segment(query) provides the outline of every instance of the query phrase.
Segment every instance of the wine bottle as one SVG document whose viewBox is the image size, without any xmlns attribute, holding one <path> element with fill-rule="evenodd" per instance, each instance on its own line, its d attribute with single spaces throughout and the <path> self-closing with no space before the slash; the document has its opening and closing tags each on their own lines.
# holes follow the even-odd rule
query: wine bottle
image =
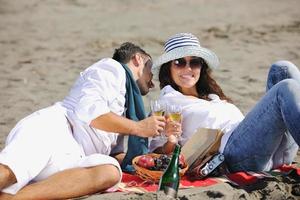
<svg viewBox="0 0 300 200">
<path fill-rule="evenodd" d="M 159 188 L 158 190 L 164 191 L 165 194 L 172 197 L 177 197 L 177 194 L 179 186 L 180 181 L 179 168 L 179 156 L 181 149 L 180 145 L 176 144 L 171 160 L 168 166 L 161 177 L 159 183 Z"/>
</svg>

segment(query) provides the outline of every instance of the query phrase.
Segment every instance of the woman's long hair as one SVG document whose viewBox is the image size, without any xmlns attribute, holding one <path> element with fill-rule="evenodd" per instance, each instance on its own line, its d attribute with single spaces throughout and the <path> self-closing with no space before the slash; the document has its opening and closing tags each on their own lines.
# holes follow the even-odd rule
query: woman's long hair
<svg viewBox="0 0 300 200">
<path fill-rule="evenodd" d="M 217 83 L 211 76 L 211 70 L 206 63 L 201 57 L 201 72 L 200 77 L 197 83 L 196 84 L 196 89 L 198 94 L 198 98 L 204 99 L 206 100 L 210 100 L 208 97 L 209 94 L 216 94 L 221 98 L 219 99 L 225 100 L 229 102 L 232 102 L 232 100 L 224 94 L 221 88 Z M 169 62 L 162 65 L 159 72 L 159 78 L 160 86 L 161 90 L 164 86 L 170 85 L 176 90 L 180 92 L 182 92 L 179 87 L 173 80 L 171 76 L 171 69 L 170 71 L 172 61 L 169 61 Z"/>
</svg>

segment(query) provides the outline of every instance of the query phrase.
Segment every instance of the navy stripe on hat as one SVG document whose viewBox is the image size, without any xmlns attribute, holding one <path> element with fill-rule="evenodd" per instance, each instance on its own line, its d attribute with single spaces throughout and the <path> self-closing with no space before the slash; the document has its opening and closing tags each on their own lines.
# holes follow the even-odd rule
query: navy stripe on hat
<svg viewBox="0 0 300 200">
<path fill-rule="evenodd" d="M 180 35 L 176 35 L 167 41 L 165 45 L 165 52 L 167 52 L 171 51 L 171 50 L 179 47 L 188 46 L 200 46 L 200 43 L 198 39 L 194 36 L 190 34 L 182 34 Z"/>
</svg>

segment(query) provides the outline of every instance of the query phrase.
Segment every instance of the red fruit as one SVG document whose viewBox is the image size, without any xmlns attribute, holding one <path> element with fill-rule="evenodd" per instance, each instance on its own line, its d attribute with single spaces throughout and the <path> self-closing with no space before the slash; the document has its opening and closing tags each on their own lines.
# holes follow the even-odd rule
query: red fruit
<svg viewBox="0 0 300 200">
<path fill-rule="evenodd" d="M 185 167 L 185 159 L 182 153 L 181 155 L 180 153 L 179 158 L 179 166 Z"/>
<path fill-rule="evenodd" d="M 148 169 L 155 166 L 154 160 L 153 157 L 152 157 L 149 155 L 143 155 L 138 159 L 138 163 L 136 163 L 140 166 Z"/>
</svg>

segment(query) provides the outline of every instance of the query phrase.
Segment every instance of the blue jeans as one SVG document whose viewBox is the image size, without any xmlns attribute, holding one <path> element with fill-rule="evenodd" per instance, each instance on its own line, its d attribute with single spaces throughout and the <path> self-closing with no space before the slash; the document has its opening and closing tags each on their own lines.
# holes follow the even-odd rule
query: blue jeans
<svg viewBox="0 0 300 200">
<path fill-rule="evenodd" d="M 229 138 L 224 150 L 226 161 L 231 172 L 240 171 L 268 171 L 283 164 L 290 164 L 296 156 L 300 142 L 300 73 L 298 69 L 293 63 L 286 61 L 278 61 L 271 66 L 268 77 L 267 84 L 267 92 L 250 112 L 246 115 L 244 120 L 240 123 Z"/>
</svg>

